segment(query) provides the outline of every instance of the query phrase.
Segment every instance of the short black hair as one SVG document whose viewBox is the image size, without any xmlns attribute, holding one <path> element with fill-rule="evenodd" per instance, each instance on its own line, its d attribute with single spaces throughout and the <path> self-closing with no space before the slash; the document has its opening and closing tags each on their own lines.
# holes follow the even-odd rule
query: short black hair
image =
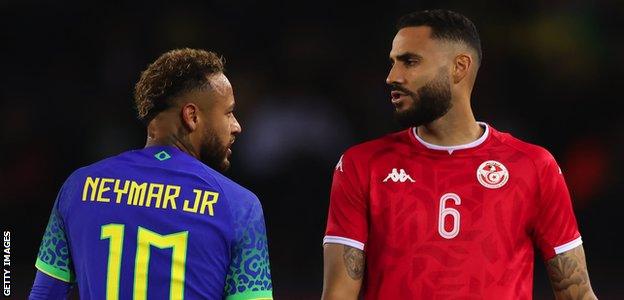
<svg viewBox="0 0 624 300">
<path fill-rule="evenodd" d="M 163 54 L 146 69 L 142 73 L 139 80 L 135 86 L 134 96 L 138 117 L 144 124 L 148 124 L 156 115 L 171 106 L 171 100 L 176 97 L 184 93 L 209 86 L 208 76 L 219 73 L 223 73 L 225 61 L 221 56 L 213 52 L 199 49 L 193 49 L 185 48 L 181 49 L 172 50 Z"/>
<path fill-rule="evenodd" d="M 477 54 L 479 65 L 482 59 L 481 41 L 476 27 L 471 20 L 461 14 L 448 10 L 437 9 L 435 10 L 428 10 L 413 12 L 405 15 L 400 18 L 396 26 L 398 30 L 408 27 L 427 26 L 431 28 L 431 37 L 435 39 L 440 39 L 464 43 L 475 50 Z"/>
</svg>

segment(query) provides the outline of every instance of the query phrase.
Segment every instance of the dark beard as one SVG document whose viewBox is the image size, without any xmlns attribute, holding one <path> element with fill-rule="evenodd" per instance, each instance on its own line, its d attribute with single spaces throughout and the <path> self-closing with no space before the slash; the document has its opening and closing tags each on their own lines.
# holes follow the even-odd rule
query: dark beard
<svg viewBox="0 0 624 300">
<path fill-rule="evenodd" d="M 230 164 L 227 158 L 227 146 L 218 139 L 216 135 L 209 132 L 207 132 L 206 135 L 207 136 L 204 142 L 200 148 L 200 159 L 203 163 L 216 170 L 221 172 L 225 172 L 229 168 Z"/>
<path fill-rule="evenodd" d="M 402 111 L 395 111 L 394 116 L 398 123 L 404 127 L 416 127 L 430 123 L 445 115 L 449 111 L 452 106 L 451 97 L 450 83 L 447 76 L 440 72 L 435 78 L 419 89 L 414 93 L 401 86 L 393 85 L 391 89 L 401 91 L 412 97 L 413 101 L 412 105 L 408 108 Z"/>
</svg>

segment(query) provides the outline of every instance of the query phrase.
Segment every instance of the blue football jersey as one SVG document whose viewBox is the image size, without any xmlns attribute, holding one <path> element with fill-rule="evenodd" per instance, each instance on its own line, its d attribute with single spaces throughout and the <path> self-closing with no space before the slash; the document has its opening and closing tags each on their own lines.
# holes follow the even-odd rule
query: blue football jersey
<svg viewBox="0 0 624 300">
<path fill-rule="evenodd" d="M 272 288 L 265 226 L 261 204 L 254 194 L 175 147 L 155 146 L 139 150 L 129 151 L 75 171 L 64 183 L 54 205 L 35 264 L 38 270 L 63 281 L 77 283 L 81 299 L 272 299 Z"/>
</svg>

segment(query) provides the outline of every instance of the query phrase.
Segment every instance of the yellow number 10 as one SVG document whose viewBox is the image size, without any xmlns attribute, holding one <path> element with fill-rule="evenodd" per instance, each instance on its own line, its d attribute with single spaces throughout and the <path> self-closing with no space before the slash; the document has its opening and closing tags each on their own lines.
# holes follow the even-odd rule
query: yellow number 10
<svg viewBox="0 0 624 300">
<path fill-rule="evenodd" d="M 137 234 L 137 244 L 136 257 L 135 261 L 133 299 L 136 300 L 144 300 L 147 296 L 147 288 L 150 252 L 150 246 L 154 246 L 160 249 L 172 248 L 171 280 L 170 281 L 170 299 L 183 299 L 184 295 L 185 267 L 188 233 L 188 231 L 179 232 L 167 235 L 161 235 L 139 226 Z M 101 239 L 110 239 L 106 286 L 106 300 L 117 300 L 119 297 L 119 285 L 124 233 L 124 224 L 108 224 L 101 227 Z"/>
</svg>

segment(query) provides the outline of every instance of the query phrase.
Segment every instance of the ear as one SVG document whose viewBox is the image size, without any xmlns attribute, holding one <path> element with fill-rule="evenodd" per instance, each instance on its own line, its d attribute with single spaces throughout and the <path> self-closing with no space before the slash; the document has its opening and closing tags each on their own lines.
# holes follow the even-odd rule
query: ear
<svg viewBox="0 0 624 300">
<path fill-rule="evenodd" d="M 460 54 L 455 57 L 452 76 L 453 76 L 453 81 L 455 84 L 458 83 L 465 78 L 468 74 L 471 66 L 473 62 L 472 57 L 466 54 Z"/>
<path fill-rule="evenodd" d="M 199 121 L 199 109 L 197 105 L 193 103 L 187 103 L 183 105 L 181 112 L 181 120 L 184 126 L 191 132 L 195 131 L 197 129 Z"/>
</svg>

